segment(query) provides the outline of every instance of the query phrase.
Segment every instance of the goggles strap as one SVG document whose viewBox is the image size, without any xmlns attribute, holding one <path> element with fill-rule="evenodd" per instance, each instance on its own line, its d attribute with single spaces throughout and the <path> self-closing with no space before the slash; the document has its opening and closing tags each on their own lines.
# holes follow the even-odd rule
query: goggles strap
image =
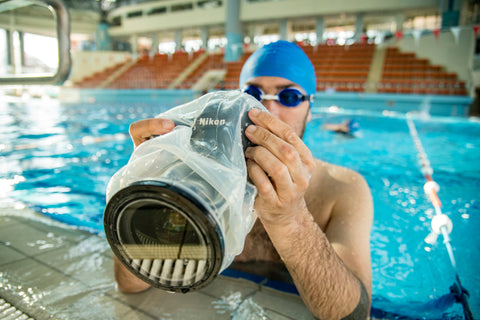
<svg viewBox="0 0 480 320">
<path fill-rule="evenodd" d="M 263 94 L 260 96 L 261 100 L 274 100 L 279 101 L 279 96 L 277 95 Z"/>
<path fill-rule="evenodd" d="M 284 105 L 279 97 L 279 95 L 283 90 L 278 94 L 276 95 L 264 94 L 262 90 L 255 86 L 251 85 L 242 91 L 248 93 L 255 97 L 255 95 L 246 91 L 248 88 L 252 88 L 252 90 L 256 90 L 259 95 L 259 100 L 274 100 L 279 102 L 283 105 Z M 313 104 L 314 99 L 314 95 L 312 94 L 309 95 L 303 94 L 297 89 L 290 89 L 292 90 L 296 90 L 300 92 L 300 97 L 297 96 L 299 103 L 303 101 L 308 101 Z M 298 106 L 298 104 L 294 106 L 287 106 L 289 107 L 293 107 Z M 288 89 L 283 89 L 286 90 Z"/>
</svg>

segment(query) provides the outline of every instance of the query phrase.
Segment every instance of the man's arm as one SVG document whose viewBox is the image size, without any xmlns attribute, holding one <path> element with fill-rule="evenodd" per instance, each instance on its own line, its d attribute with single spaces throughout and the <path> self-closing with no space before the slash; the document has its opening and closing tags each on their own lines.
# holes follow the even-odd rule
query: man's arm
<svg viewBox="0 0 480 320">
<path fill-rule="evenodd" d="M 264 226 L 288 269 L 305 303 L 315 316 L 321 319 L 335 319 L 344 318 L 351 315 L 351 319 L 364 319 L 368 316 L 370 304 L 371 280 L 371 271 L 369 241 L 369 236 L 372 214 L 369 192 L 366 186 L 360 190 L 355 185 L 348 188 L 340 187 L 350 197 L 349 202 L 355 198 L 365 198 L 357 200 L 357 206 L 346 209 L 349 204 L 337 203 L 332 210 L 332 215 L 324 233 L 309 211 L 305 210 L 298 214 L 293 222 L 285 226 L 281 226 L 265 222 Z"/>
<path fill-rule="evenodd" d="M 247 137 L 260 147 L 248 148 L 246 154 L 250 178 L 258 188 L 258 196 L 255 203 L 255 209 L 272 242 L 289 270 L 305 304 L 316 317 L 323 319 L 338 319 L 359 314 L 364 318 L 368 316 L 371 281 L 369 242 L 369 236 L 372 217 L 371 199 L 367 185 L 362 178 L 351 172 L 332 180 L 332 190 L 322 190 L 331 194 L 320 194 L 316 196 L 331 198 L 340 193 L 343 197 L 333 198 L 330 219 L 323 232 L 315 218 L 321 218 L 308 210 L 305 200 L 305 193 L 309 187 L 311 175 L 315 172 L 315 161 L 310 152 L 297 135 L 284 123 L 266 113 L 256 115 L 251 113 L 250 117 L 256 126 L 246 130 Z M 351 183 L 342 183 L 340 178 L 350 179 Z M 369 289 L 362 290 L 363 285 Z"/>
<path fill-rule="evenodd" d="M 135 147 L 148 140 L 155 135 L 161 135 L 170 132 L 174 127 L 173 121 L 165 119 L 152 118 L 154 119 L 147 119 L 138 121 L 131 124 L 129 130 L 131 137 Z M 143 291 L 151 287 L 149 285 L 134 275 L 120 262 L 115 255 L 113 260 L 114 264 L 114 274 L 119 290 L 125 293 L 134 293 Z"/>
<path fill-rule="evenodd" d="M 124 293 L 135 293 L 147 290 L 151 286 L 137 277 L 133 274 L 120 262 L 116 256 L 114 256 L 114 274 L 116 282 L 119 290 Z"/>
</svg>

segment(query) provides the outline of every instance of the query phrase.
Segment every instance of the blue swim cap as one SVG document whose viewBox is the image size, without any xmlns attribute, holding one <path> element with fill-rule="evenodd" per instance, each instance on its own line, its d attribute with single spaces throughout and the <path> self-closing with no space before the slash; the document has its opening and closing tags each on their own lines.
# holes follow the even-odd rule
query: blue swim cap
<svg viewBox="0 0 480 320">
<path fill-rule="evenodd" d="M 357 121 L 352 119 L 352 120 L 349 121 L 348 126 L 350 132 L 353 133 L 360 130 L 360 125 Z"/>
<path fill-rule="evenodd" d="M 281 40 L 266 45 L 256 50 L 248 59 L 245 63 L 240 74 L 239 87 L 242 88 L 246 82 L 254 78 L 262 76 L 269 76 L 286 78 L 302 87 L 308 95 L 316 93 L 316 81 L 315 70 L 310 60 L 302 49 L 296 44 L 286 41 Z"/>
</svg>

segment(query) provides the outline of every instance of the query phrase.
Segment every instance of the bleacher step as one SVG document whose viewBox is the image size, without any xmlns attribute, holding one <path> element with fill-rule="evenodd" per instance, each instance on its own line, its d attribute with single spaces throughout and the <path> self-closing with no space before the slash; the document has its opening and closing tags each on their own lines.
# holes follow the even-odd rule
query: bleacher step
<svg viewBox="0 0 480 320">
<path fill-rule="evenodd" d="M 210 70 L 204 73 L 201 77 L 192 87 L 193 90 L 202 91 L 207 91 L 211 89 L 215 88 L 216 85 L 222 81 L 226 73 L 226 69 L 213 69 L 215 70 Z"/>
<path fill-rule="evenodd" d="M 131 67 L 136 64 L 137 61 L 135 60 L 131 60 L 131 61 L 125 64 L 120 68 L 118 69 L 105 79 L 105 80 L 97 87 L 101 89 L 105 88 L 113 82 Z"/>
<path fill-rule="evenodd" d="M 365 92 L 370 93 L 377 93 L 377 84 L 381 81 L 382 74 L 386 53 L 385 48 L 379 47 L 377 46 L 372 58 L 372 61 L 369 73 L 367 79 L 367 87 L 365 88 Z"/>
<path fill-rule="evenodd" d="M 168 89 L 174 89 L 184 81 L 190 74 L 192 72 L 204 61 L 208 58 L 208 52 L 205 52 L 196 59 L 169 85 Z"/>
</svg>

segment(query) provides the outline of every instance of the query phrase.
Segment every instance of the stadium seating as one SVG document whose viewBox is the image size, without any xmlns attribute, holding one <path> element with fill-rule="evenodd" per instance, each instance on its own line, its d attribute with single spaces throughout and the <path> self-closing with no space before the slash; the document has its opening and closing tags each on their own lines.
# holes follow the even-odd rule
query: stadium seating
<svg viewBox="0 0 480 320">
<path fill-rule="evenodd" d="M 378 92 L 391 93 L 433 94 L 450 95 L 466 95 L 467 93 L 465 86 L 465 82 L 458 80 L 457 75 L 451 72 L 446 72 L 442 66 L 435 65 L 431 65 L 428 59 L 417 58 L 414 53 L 401 52 L 395 47 L 387 48 L 382 77 L 378 85 Z"/>
<path fill-rule="evenodd" d="M 375 86 L 377 92 L 386 93 L 461 95 L 467 95 L 464 81 L 460 81 L 455 73 L 448 72 L 441 66 L 431 64 L 428 59 L 416 57 L 414 53 L 400 51 L 395 47 L 387 48 L 380 80 L 376 83 L 367 83 L 376 47 L 375 44 L 357 43 L 350 45 L 334 45 L 322 44 L 314 46 L 306 45 L 300 45 L 313 63 L 317 77 L 317 91 L 364 92 L 369 85 Z M 216 85 L 215 89 L 237 89 L 242 66 L 252 52 L 246 51 L 237 62 L 224 62 L 224 56 L 223 52 L 211 53 L 194 68 L 187 69 L 203 52 L 188 53 L 184 52 L 177 52 L 173 54 L 156 54 L 152 56 L 142 56 L 131 66 L 107 85 L 107 88 L 125 89 L 134 88 L 166 89 L 174 85 L 178 89 L 191 89 L 208 70 L 225 70 L 224 79 Z M 99 87 L 115 71 L 123 66 L 119 64 L 85 78 L 74 85 L 80 88 L 92 88 Z M 172 84 L 178 78 L 178 83 Z M 183 78 L 178 77 L 183 73 Z"/>
</svg>

